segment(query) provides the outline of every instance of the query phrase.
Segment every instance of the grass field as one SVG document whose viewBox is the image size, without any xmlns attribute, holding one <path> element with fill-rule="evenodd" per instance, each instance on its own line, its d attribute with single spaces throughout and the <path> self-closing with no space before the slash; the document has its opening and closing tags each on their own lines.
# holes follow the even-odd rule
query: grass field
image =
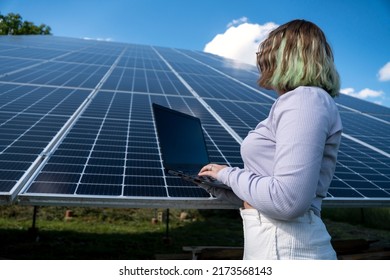
<svg viewBox="0 0 390 280">
<path fill-rule="evenodd" d="M 94 260 L 99 259 L 155 259 L 158 254 L 183 254 L 183 246 L 243 246 L 243 241 L 241 219 L 237 210 L 186 210 L 170 209 L 168 228 L 166 221 L 166 209 L 115 209 L 91 208 L 39 207 L 36 216 L 35 231 L 32 227 L 33 217 L 33 207 L 11 205 L 13 206 L 0 206 L 0 259 L 90 259 Z M 324 218 L 326 224 L 333 239 L 338 240 L 362 238 L 368 240 L 377 240 L 378 246 L 390 247 L 390 233 L 386 225 L 381 228 L 372 228 L 360 225 L 361 221 L 362 211 L 358 209 L 355 214 L 346 214 L 352 224 L 337 220 L 346 210 L 330 210 L 325 214 L 333 219 Z M 65 219 L 67 209 L 72 211 L 72 217 Z M 365 220 L 369 220 L 373 213 L 363 215 Z M 355 216 L 355 222 L 350 218 Z"/>
</svg>

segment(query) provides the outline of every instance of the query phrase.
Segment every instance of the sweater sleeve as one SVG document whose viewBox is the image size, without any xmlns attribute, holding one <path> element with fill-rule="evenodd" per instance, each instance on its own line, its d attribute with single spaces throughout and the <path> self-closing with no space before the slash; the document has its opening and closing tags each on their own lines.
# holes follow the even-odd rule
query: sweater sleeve
<svg viewBox="0 0 390 280">
<path fill-rule="evenodd" d="M 256 174 L 249 170 L 229 167 L 222 170 L 218 173 L 218 179 L 231 187 L 238 197 L 246 201 L 264 214 L 276 219 L 287 220 L 295 218 L 301 215 L 310 208 L 311 203 L 316 194 L 325 144 L 329 128 L 329 113 L 326 100 L 319 99 L 317 94 L 303 91 L 287 93 L 278 100 L 274 107 L 272 118 L 272 125 L 275 136 L 275 151 L 273 169 L 273 175 Z"/>
</svg>

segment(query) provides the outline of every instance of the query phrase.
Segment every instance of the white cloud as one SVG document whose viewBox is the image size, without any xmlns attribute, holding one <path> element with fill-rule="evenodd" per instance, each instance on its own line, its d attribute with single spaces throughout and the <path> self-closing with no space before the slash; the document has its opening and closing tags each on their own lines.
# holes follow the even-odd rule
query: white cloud
<svg viewBox="0 0 390 280">
<path fill-rule="evenodd" d="M 103 41 L 110 42 L 114 40 L 111 38 L 95 38 L 87 37 L 83 37 L 84 40 L 90 40 Z"/>
<path fill-rule="evenodd" d="M 341 93 L 352 96 L 362 99 L 373 98 L 382 96 L 385 93 L 382 91 L 377 91 L 367 88 L 364 89 L 358 92 L 353 88 L 346 88 L 340 90 Z"/>
<path fill-rule="evenodd" d="M 248 22 L 248 18 L 246 17 L 242 17 L 239 19 L 235 19 L 230 22 L 227 26 L 227 28 L 231 28 L 230 27 L 238 25 L 244 23 Z"/>
<path fill-rule="evenodd" d="M 208 43 L 204 46 L 204 51 L 210 53 L 237 60 L 246 63 L 254 65 L 256 64 L 256 58 L 255 54 L 258 49 L 259 43 L 265 39 L 270 32 L 278 26 L 274 22 L 265 23 L 264 25 L 248 23 L 248 19 L 245 17 L 240 18 L 242 19 L 234 20 L 228 24 L 227 29 L 223 34 L 218 34 Z"/>
<path fill-rule="evenodd" d="M 383 66 L 379 71 L 378 75 L 379 77 L 379 81 L 390 81 L 390 62 L 389 62 Z"/>
</svg>

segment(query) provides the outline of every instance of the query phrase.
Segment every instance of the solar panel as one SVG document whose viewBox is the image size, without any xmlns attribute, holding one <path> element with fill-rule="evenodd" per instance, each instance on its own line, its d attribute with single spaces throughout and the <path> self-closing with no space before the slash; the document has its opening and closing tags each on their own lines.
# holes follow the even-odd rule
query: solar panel
<svg viewBox="0 0 390 280">
<path fill-rule="evenodd" d="M 199 117 L 202 122 L 210 155 L 212 161 L 242 167 L 240 144 L 250 130 L 266 117 L 276 97 L 275 92 L 258 88 L 256 81 L 258 75 L 256 67 L 197 51 L 108 42 L 102 42 L 51 36 L 2 36 L 0 42 L 0 85 L 0 204 L 16 202 L 31 205 L 60 205 L 136 207 L 213 208 L 231 208 L 227 202 L 216 200 L 202 189 L 178 178 L 166 175 L 163 168 L 150 104 L 157 103 Z M 331 205 L 381 206 L 390 203 L 390 138 L 389 129 L 390 109 L 348 96 L 336 98 L 343 122 L 344 130 L 335 176 L 324 204 Z"/>
</svg>

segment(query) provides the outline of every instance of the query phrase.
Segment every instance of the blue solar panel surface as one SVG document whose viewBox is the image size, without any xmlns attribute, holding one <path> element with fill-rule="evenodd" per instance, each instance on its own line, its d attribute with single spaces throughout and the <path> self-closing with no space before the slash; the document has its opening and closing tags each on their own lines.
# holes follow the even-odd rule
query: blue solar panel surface
<svg viewBox="0 0 390 280">
<path fill-rule="evenodd" d="M 0 203 L 9 203 L 16 200 L 25 204 L 121 206 L 218 208 L 229 207 L 227 203 L 217 201 L 200 188 L 164 173 L 150 104 L 157 103 L 199 117 L 202 122 L 212 162 L 241 166 L 240 142 L 267 114 L 277 96 L 274 92 L 258 88 L 256 82 L 258 75 L 256 68 L 202 52 L 167 48 L 46 36 L 2 36 L 0 43 Z M 325 204 L 332 205 L 383 205 L 390 202 L 390 109 L 348 96 L 336 98 L 345 127 L 336 170 Z"/>
</svg>

